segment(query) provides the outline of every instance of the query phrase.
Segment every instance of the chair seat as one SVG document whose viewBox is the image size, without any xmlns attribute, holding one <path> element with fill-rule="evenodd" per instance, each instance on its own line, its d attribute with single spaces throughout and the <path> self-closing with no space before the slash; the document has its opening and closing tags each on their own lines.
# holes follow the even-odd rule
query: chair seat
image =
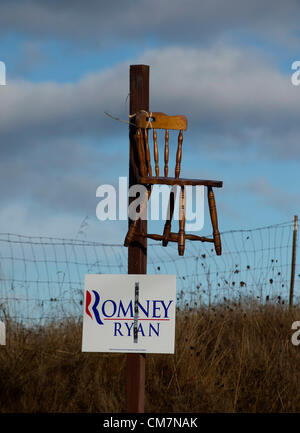
<svg viewBox="0 0 300 433">
<path fill-rule="evenodd" d="M 138 182 L 145 185 L 150 184 L 156 184 L 177 185 L 181 185 L 179 186 L 188 185 L 201 185 L 213 187 L 222 187 L 224 182 L 220 181 L 213 180 L 193 179 L 180 178 L 170 177 L 152 177 L 148 176 L 146 177 L 140 177 L 138 178 Z"/>
</svg>

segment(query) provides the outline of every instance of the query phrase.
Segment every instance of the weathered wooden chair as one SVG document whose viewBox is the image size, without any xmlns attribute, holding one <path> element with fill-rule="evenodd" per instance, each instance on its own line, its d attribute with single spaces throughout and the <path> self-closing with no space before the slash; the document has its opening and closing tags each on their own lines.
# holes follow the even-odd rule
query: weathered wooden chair
<svg viewBox="0 0 300 433">
<path fill-rule="evenodd" d="M 183 255 L 185 247 L 185 239 L 214 243 L 215 250 L 217 255 L 221 255 L 221 244 L 213 187 L 222 187 L 222 181 L 180 178 L 181 161 L 182 155 L 183 131 L 187 129 L 187 121 L 186 117 L 181 115 L 175 116 L 169 116 L 163 113 L 157 112 L 148 113 L 141 109 L 136 115 L 136 124 L 135 137 L 139 160 L 137 182 L 147 187 L 147 193 L 142 203 L 141 207 L 145 207 L 150 197 L 151 191 L 151 186 L 157 184 L 176 185 L 180 185 L 180 200 L 179 233 L 171 232 L 171 222 L 174 210 L 174 195 L 171 191 L 169 203 L 169 213 L 168 218 L 165 223 L 164 230 L 162 235 L 141 233 L 139 235 L 156 240 L 161 240 L 163 246 L 167 246 L 169 241 L 178 243 L 178 249 L 179 255 Z M 203 185 L 207 187 L 209 209 L 213 230 L 213 238 L 209 238 L 185 233 L 185 185 Z M 177 151 L 176 156 L 175 177 L 169 177 L 169 130 L 179 130 Z M 164 159 L 164 176 L 159 176 L 159 163 L 157 137 L 156 129 L 165 129 Z M 125 239 L 124 245 L 127 246 L 134 240 L 138 220 L 134 220 L 131 224 Z M 155 177 L 153 174 L 151 165 L 148 133 L 151 128 L 153 131 L 153 139 L 154 149 L 153 153 L 155 165 Z"/>
</svg>

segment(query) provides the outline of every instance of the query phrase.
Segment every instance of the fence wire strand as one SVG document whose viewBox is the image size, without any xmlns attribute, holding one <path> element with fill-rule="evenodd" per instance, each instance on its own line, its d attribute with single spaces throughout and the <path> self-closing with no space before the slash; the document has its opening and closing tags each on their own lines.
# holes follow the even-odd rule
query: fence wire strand
<svg viewBox="0 0 300 433">
<path fill-rule="evenodd" d="M 171 243 L 164 249 L 160 243 L 149 244 L 148 249 L 148 274 L 177 274 L 177 301 L 183 305 L 188 303 L 191 307 L 212 305 L 221 302 L 237 302 L 254 300 L 258 303 L 273 302 L 288 304 L 291 269 L 293 233 L 293 220 L 285 223 L 245 230 L 232 230 L 221 233 L 223 251 L 221 256 L 216 256 L 213 245 L 197 242 L 187 241 L 185 255 L 179 258 L 176 244 Z M 51 320 L 60 320 L 67 317 L 81 318 L 83 310 L 84 275 L 89 273 L 100 274 L 127 274 L 127 249 L 122 245 L 88 241 L 79 239 L 70 239 L 2 233 L 0 237 L 0 319 L 7 317 L 25 324 L 38 324 Z M 300 277 L 299 254 L 296 254 L 297 260 L 295 271 L 294 303 L 299 302 L 300 286 Z"/>
</svg>

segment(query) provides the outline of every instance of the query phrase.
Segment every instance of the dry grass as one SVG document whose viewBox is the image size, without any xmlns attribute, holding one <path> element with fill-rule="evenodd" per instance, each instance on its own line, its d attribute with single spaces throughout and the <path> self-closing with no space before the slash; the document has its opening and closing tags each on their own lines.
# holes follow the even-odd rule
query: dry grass
<svg viewBox="0 0 300 433">
<path fill-rule="evenodd" d="M 177 311 L 176 338 L 176 355 L 146 355 L 146 412 L 300 412 L 300 346 L 293 346 L 291 342 L 291 323 L 300 319 L 300 308 L 295 308 L 291 314 L 282 305 L 261 307 L 254 304 L 245 308 L 226 304 L 215 309 Z M 8 323 L 7 347 L 0 347 L 0 412 L 123 412 L 125 405 L 125 378 L 126 354 L 81 353 L 81 325 L 70 320 L 60 324 L 50 324 L 42 329 L 28 330 Z"/>
</svg>

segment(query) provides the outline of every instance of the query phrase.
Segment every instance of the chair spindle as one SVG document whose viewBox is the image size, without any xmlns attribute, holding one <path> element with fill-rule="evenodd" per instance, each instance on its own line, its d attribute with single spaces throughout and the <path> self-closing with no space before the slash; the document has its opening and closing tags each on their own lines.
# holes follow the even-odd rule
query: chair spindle
<svg viewBox="0 0 300 433">
<path fill-rule="evenodd" d="M 150 155 L 149 145 L 148 138 L 148 131 L 145 127 L 144 131 L 144 135 L 145 147 L 146 152 L 147 168 L 149 176 L 152 176 L 152 171 Z"/>
<path fill-rule="evenodd" d="M 157 135 L 157 134 L 156 130 L 157 129 L 153 128 L 153 137 L 154 149 L 154 153 L 155 167 L 156 177 L 160 176 L 159 175 L 158 155 Z"/>
<path fill-rule="evenodd" d="M 128 247 L 133 240 L 137 227 L 138 223 L 141 219 L 134 219 L 136 220 L 131 220 L 130 226 L 128 231 L 124 242 L 124 246 Z M 147 205 L 152 191 L 151 188 L 149 188 L 145 190 L 145 194 L 140 205 L 140 209 L 139 213 L 142 217 L 146 211 L 147 213 Z"/>
<path fill-rule="evenodd" d="M 171 222 L 173 217 L 174 209 L 174 194 L 176 194 L 172 191 L 171 190 L 170 195 L 168 207 L 168 217 L 165 223 L 163 235 L 163 239 L 162 244 L 163 246 L 167 246 L 168 244 L 170 231 L 171 229 Z"/>
<path fill-rule="evenodd" d="M 178 145 L 176 157 L 175 177 L 175 178 L 179 178 L 180 172 L 181 160 L 182 154 L 182 150 L 183 134 L 181 129 L 178 136 Z"/>
<path fill-rule="evenodd" d="M 184 256 L 185 244 L 185 195 L 184 186 L 181 186 L 180 196 L 179 223 L 178 244 L 178 252 L 180 256 Z"/>
<path fill-rule="evenodd" d="M 215 201 L 214 194 L 212 187 L 208 186 L 208 192 L 207 190 L 208 197 L 208 201 L 211 219 L 212 224 L 213 228 L 213 234 L 215 249 L 217 255 L 221 255 L 221 243 L 220 234 L 218 228 L 218 223 L 216 207 Z"/>
<path fill-rule="evenodd" d="M 165 164 L 164 169 L 164 173 L 165 177 L 168 177 L 168 170 L 169 152 L 169 132 L 167 129 L 165 132 L 165 145 L 164 160 Z"/>
</svg>

